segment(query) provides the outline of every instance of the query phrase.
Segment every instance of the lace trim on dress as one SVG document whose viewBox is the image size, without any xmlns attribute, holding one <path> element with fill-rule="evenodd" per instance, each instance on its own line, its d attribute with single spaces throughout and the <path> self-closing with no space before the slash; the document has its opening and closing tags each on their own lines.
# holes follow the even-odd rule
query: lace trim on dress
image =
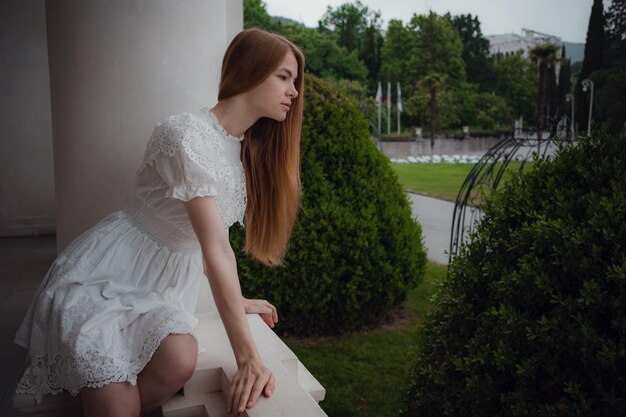
<svg viewBox="0 0 626 417">
<path fill-rule="evenodd" d="M 215 196 L 226 228 L 238 221 L 242 226 L 247 200 L 247 194 L 243 169 L 240 158 L 240 139 L 227 134 L 218 122 L 213 113 L 207 109 L 203 113 L 207 114 L 212 123 L 207 123 L 207 119 L 197 114 L 189 113 L 167 117 L 156 126 L 150 140 L 142 163 L 140 167 L 140 171 L 153 164 L 160 153 L 172 157 L 177 152 L 183 152 L 187 157 L 201 166 L 208 178 L 214 179 L 224 191 Z M 189 188 L 205 186 L 207 184 L 185 184 Z M 237 142 L 224 141 L 224 136 Z M 178 196 L 175 192 L 171 196 Z"/>
<path fill-rule="evenodd" d="M 196 119 L 190 114 L 182 114 L 184 115 L 172 116 L 165 119 L 156 126 L 151 136 L 140 170 L 153 163 L 157 156 L 161 153 L 171 157 L 178 151 L 182 150 L 190 159 L 203 165 L 211 174 L 215 175 L 215 167 L 208 164 L 211 162 L 207 157 L 214 156 L 215 151 L 223 151 L 223 145 L 210 136 L 212 134 L 201 127 Z M 211 149 L 211 145 L 218 149 Z"/>
<path fill-rule="evenodd" d="M 175 320 L 168 320 L 149 332 L 138 356 L 134 358 L 118 357 L 112 357 L 103 352 L 92 350 L 86 352 L 78 357 L 58 354 L 51 358 L 45 355 L 32 358 L 31 365 L 27 368 L 18 385 L 16 392 L 34 396 L 37 403 L 40 403 L 44 395 L 51 394 L 57 394 L 65 390 L 69 391 L 71 395 L 77 395 L 83 387 L 100 388 L 111 383 L 126 382 L 136 385 L 138 375 L 151 358 L 163 339 L 170 334 L 190 334 L 196 338 L 191 328 Z"/>
<path fill-rule="evenodd" d="M 210 108 L 205 108 L 201 109 L 201 110 L 208 114 L 209 117 L 219 132 L 229 139 L 234 140 L 240 142 L 244 139 L 244 135 L 239 136 L 239 137 L 229 134 L 223 126 L 222 126 L 217 118 Z"/>
</svg>

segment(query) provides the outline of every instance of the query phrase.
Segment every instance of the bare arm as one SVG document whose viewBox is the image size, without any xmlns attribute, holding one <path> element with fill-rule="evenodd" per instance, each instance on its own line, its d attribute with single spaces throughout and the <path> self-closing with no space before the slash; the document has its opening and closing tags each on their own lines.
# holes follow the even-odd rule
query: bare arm
<svg viewBox="0 0 626 417">
<path fill-rule="evenodd" d="M 233 379 L 229 396 L 229 410 L 234 409 L 241 412 L 255 404 L 262 390 L 267 397 L 274 390 L 274 379 L 270 371 L 264 367 L 251 335 L 250 329 L 245 314 L 241 289 L 237 273 L 236 261 L 214 197 L 199 197 L 184 203 L 192 225 L 200 243 L 207 275 L 217 308 L 225 328 L 237 362 L 238 370 Z"/>
<path fill-rule="evenodd" d="M 258 314 L 269 327 L 273 328 L 278 321 L 278 313 L 276 307 L 266 300 L 256 299 L 248 299 L 242 296 L 244 308 L 246 314 Z M 209 275 L 206 263 L 203 258 L 203 264 L 204 274 L 208 277 Z"/>
</svg>

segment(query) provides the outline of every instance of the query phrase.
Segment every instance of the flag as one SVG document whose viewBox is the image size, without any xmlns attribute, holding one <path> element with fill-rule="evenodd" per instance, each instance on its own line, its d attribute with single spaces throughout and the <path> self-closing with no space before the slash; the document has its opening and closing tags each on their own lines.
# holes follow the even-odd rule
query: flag
<svg viewBox="0 0 626 417">
<path fill-rule="evenodd" d="M 403 109 L 401 97 L 401 91 L 400 84 L 398 81 L 397 86 L 397 107 L 399 112 L 403 112 Z"/>
<path fill-rule="evenodd" d="M 391 82 L 388 82 L 387 89 L 387 105 L 389 109 L 391 106 Z"/>
<path fill-rule="evenodd" d="M 380 106 L 382 101 L 382 90 L 381 83 L 379 80 L 378 85 L 378 87 L 375 99 L 377 106 Z"/>
</svg>

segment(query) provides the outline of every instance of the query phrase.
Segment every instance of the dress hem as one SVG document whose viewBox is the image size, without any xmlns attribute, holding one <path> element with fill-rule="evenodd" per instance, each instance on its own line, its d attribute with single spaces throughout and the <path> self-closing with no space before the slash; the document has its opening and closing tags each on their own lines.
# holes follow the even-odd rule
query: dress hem
<svg viewBox="0 0 626 417">
<path fill-rule="evenodd" d="M 83 388 L 101 388 L 111 383 L 120 383 L 127 382 L 136 387 L 138 374 L 143 370 L 165 338 L 173 334 L 189 334 L 198 342 L 197 338 L 193 331 L 188 328 L 184 329 L 180 328 L 169 328 L 165 331 L 153 336 L 143 344 L 141 353 L 132 361 L 124 359 L 127 364 L 127 370 L 114 372 L 115 374 L 99 380 L 82 380 L 76 384 L 70 384 L 62 379 L 56 387 L 50 385 L 49 379 L 45 377 L 54 374 L 58 366 L 47 364 L 47 355 L 38 355 L 35 359 L 31 358 L 31 363 L 24 372 L 16 389 L 16 394 L 24 394 L 33 396 L 39 405 L 45 395 L 56 395 L 66 391 L 73 396 L 77 396 Z M 59 354 L 55 359 L 62 359 Z M 149 349 L 146 353 L 143 349 Z M 115 360 L 120 358 L 111 358 Z"/>
</svg>

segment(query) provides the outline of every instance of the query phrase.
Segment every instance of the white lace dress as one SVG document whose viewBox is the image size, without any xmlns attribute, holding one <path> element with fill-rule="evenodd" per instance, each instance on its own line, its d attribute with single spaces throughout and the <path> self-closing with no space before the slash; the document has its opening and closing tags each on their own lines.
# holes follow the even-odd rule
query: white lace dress
<svg viewBox="0 0 626 417">
<path fill-rule="evenodd" d="M 32 394 L 40 402 L 43 395 L 66 390 L 75 395 L 84 387 L 101 387 L 107 383 L 128 381 L 133 384 L 163 339 L 169 334 L 192 333 L 197 321 L 194 315 L 199 285 L 204 278 L 200 248 L 182 202 L 198 196 L 215 196 L 226 229 L 238 220 L 242 224 L 246 201 L 245 177 L 240 158 L 241 139 L 228 135 L 211 112 L 205 108 L 196 113 L 188 113 L 167 117 L 155 127 L 137 177 L 134 203 L 129 209 L 113 213 L 73 241 L 55 260 L 43 280 L 16 335 L 16 343 L 29 349 L 31 362 L 20 381 L 16 392 Z"/>
</svg>

